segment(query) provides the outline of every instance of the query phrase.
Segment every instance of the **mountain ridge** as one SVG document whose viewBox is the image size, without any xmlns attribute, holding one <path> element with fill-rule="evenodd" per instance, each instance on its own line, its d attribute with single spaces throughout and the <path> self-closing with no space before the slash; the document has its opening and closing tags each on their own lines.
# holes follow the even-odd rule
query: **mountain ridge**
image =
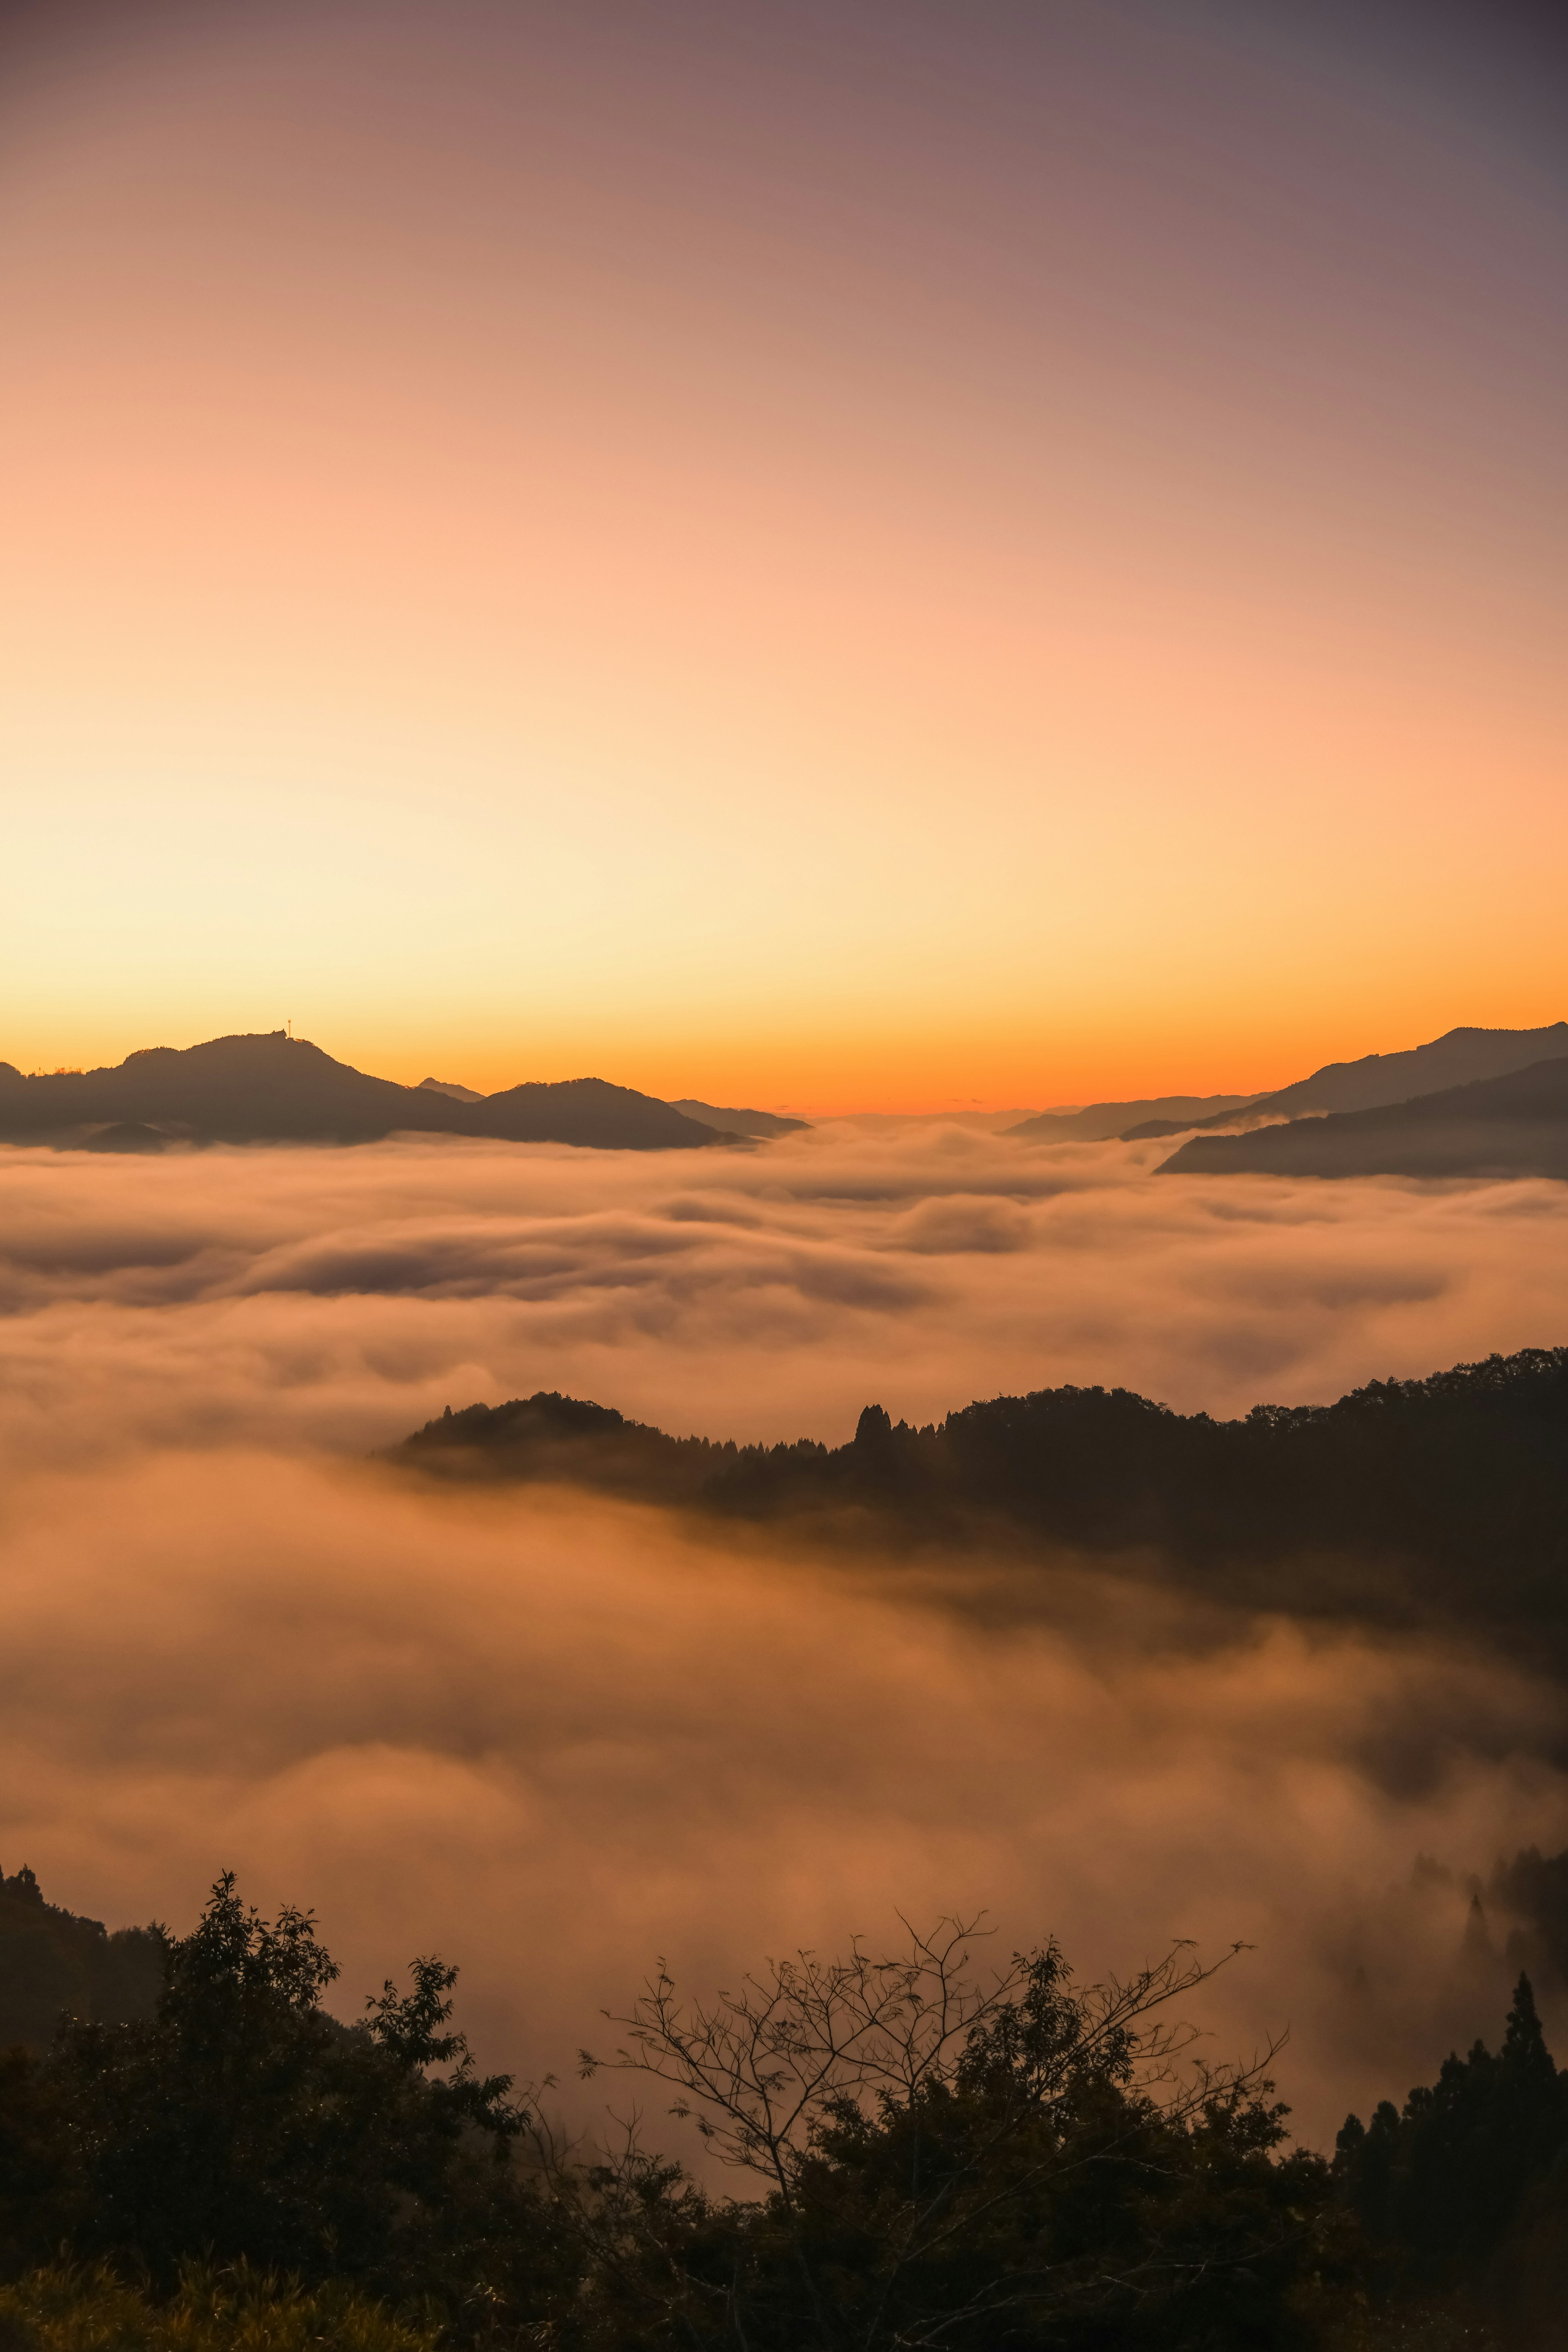
<svg viewBox="0 0 1568 2352">
<path fill-rule="evenodd" d="M 669 1106 L 683 1116 L 729 1134 L 760 1139 L 773 1139 L 788 1133 L 809 1131 L 810 1122 L 803 1118 L 753 1108 L 716 1107 L 693 1098 L 677 1098 Z"/>
<path fill-rule="evenodd" d="M 91 1130 L 140 1128 L 171 1141 L 243 1143 L 304 1141 L 346 1144 L 378 1140 L 401 1130 L 517 1141 L 549 1141 L 597 1149 L 710 1148 L 730 1139 L 654 1097 L 592 1077 L 552 1083 L 529 1082 L 476 1100 L 461 1100 L 441 1090 L 376 1078 L 336 1060 L 312 1043 L 279 1032 L 232 1034 L 184 1048 L 139 1048 L 118 1065 L 88 1071 L 8 1077 L 0 1082 L 0 1139 L 33 1142 L 89 1141 Z"/>
<path fill-rule="evenodd" d="M 1197 1118 L 1205 1097 L 1167 1097 L 1094 1105 L 1075 1114 L 1046 1113 L 1006 1131 L 1038 1139 L 1155 1139 L 1187 1132 L 1227 1131 L 1279 1118 L 1385 1107 L 1420 1095 L 1500 1076 L 1560 1054 L 1568 1055 L 1568 1022 L 1521 1030 L 1459 1026 L 1420 1046 L 1328 1064 L 1286 1087 L 1245 1096 L 1207 1097 L 1221 1107 Z"/>
<path fill-rule="evenodd" d="M 1193 1136 L 1154 1171 L 1159 1175 L 1268 1174 L 1338 1178 L 1387 1175 L 1421 1177 L 1568 1178 L 1568 1055 L 1567 1052 L 1505 1074 L 1368 1109 L 1315 1115 L 1237 1134 Z"/>
<path fill-rule="evenodd" d="M 1120 1137 L 1137 1114 L 1145 1119 L 1167 1122 L 1171 1132 L 1194 1122 L 1189 1115 L 1205 1109 L 1223 1118 L 1254 1103 L 1255 1096 L 1215 1094 L 1206 1096 L 1176 1095 L 1093 1103 L 1073 1111 L 1048 1111 L 1037 1114 L 1002 1131 L 1008 1136 L 1026 1139 L 1100 1141 Z"/>
<path fill-rule="evenodd" d="M 1530 1029 L 1489 1028 L 1461 1024 L 1416 1047 L 1324 1065 L 1301 1080 L 1253 1098 L 1247 1108 L 1248 1118 L 1289 1117 L 1310 1112 L 1328 1114 L 1380 1108 L 1455 1087 L 1501 1076 L 1568 1052 L 1568 1021 Z M 1197 1123 L 1197 1131 L 1226 1125 L 1226 1114 L 1219 1114 Z"/>
</svg>

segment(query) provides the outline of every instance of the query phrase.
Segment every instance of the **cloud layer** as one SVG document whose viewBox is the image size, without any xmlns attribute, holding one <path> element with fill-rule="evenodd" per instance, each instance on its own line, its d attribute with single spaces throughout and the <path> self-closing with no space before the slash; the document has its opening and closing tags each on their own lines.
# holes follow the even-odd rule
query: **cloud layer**
<svg viewBox="0 0 1568 2352">
<path fill-rule="evenodd" d="M 1568 1843 L 1568 1801 L 1548 1758 L 1557 1702 L 1521 1674 L 1423 1643 L 1186 1618 L 1169 1595 L 1064 1570 L 1053 1618 L 1020 1621 L 1001 1564 L 822 1567 L 761 1536 L 689 1537 L 654 1513 L 540 1492 L 419 1493 L 359 1458 L 441 1407 L 553 1385 L 712 1435 L 843 1437 L 868 1398 L 922 1421 L 976 1395 L 1073 1379 L 1126 1382 L 1189 1410 L 1327 1397 L 1361 1380 L 1564 1335 L 1567 1196 L 1550 1188 L 1152 1182 L 1136 1150 L 1019 1147 L 956 1129 L 879 1135 L 830 1129 L 753 1154 L 637 1159 L 459 1145 L 191 1155 L 146 1165 L 16 1152 L 0 1163 L 0 1450 L 6 1573 L 0 1593 L 0 1863 L 32 1862 L 52 1896 L 116 1921 L 156 1911 L 184 1923 L 215 1870 L 234 1863 L 258 1900 L 314 1902 L 354 1989 L 432 1944 L 458 1959 L 486 2053 L 533 2071 L 562 2063 L 660 1949 L 701 1985 L 769 1948 L 890 1929 L 893 1913 L 991 1907 L 1004 1942 L 1058 1929 L 1086 1968 L 1136 1962 L 1173 1934 L 1255 1942 L 1218 1996 L 1214 2022 L 1234 2042 L 1292 2023 L 1283 2078 L 1316 2136 L 1349 2101 L 1402 2090 L 1458 2035 L 1496 2027 L 1501 1971 L 1459 1968 L 1463 1893 L 1409 1877 L 1417 1850 L 1484 1872 L 1499 1851 Z M 1399 1768 L 1441 1726 L 1435 1774 Z M 957 1612 L 950 1600 L 987 1581 L 994 1607 Z"/>
<path fill-rule="evenodd" d="M 424 1140 L 348 1151 L 218 1151 L 124 1165 L 74 1154 L 0 1153 L 1 1455 L 142 1442 L 244 1441 L 351 1449 L 389 1441 L 439 1408 L 558 1386 L 679 1430 L 743 1439 L 844 1438 L 867 1401 L 922 1423 L 977 1396 L 1068 1381 L 1124 1383 L 1182 1409 L 1235 1414 L 1258 1401 L 1324 1402 L 1370 1376 L 1416 1374 L 1493 1349 L 1556 1342 L 1568 1328 L 1568 1191 L 1548 1183 L 1436 1186 L 1147 1179 L 1163 1147 L 1035 1147 L 943 1125 L 868 1133 L 832 1127 L 751 1153 L 620 1155 Z"/>
</svg>

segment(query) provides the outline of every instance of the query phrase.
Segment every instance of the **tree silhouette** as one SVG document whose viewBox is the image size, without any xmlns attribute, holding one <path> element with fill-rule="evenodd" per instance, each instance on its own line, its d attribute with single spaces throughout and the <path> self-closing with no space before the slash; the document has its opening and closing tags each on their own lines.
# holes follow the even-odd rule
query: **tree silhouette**
<svg viewBox="0 0 1568 2352">
<path fill-rule="evenodd" d="M 1500 2260 L 1539 2188 L 1568 2145 L 1568 2079 L 1560 2074 L 1545 2044 L 1530 1980 L 1520 1976 L 1499 2053 L 1478 2041 L 1465 2058 L 1450 2053 L 1433 2085 L 1413 2088 L 1401 2112 L 1385 2101 L 1366 2128 L 1352 2116 L 1337 2138 L 1336 2171 L 1370 2241 L 1383 2256 L 1385 2276 L 1431 2289 L 1497 2280 Z"/>
</svg>

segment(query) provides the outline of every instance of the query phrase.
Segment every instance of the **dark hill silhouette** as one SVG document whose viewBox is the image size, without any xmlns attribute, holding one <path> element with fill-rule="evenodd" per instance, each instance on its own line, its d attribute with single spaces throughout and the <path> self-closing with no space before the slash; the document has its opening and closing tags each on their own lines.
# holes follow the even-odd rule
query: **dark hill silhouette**
<svg viewBox="0 0 1568 2352">
<path fill-rule="evenodd" d="M 1192 1131 L 1194 1122 L 1189 1118 L 1156 1118 L 1141 1121 L 1119 1133 L 1116 1139 L 1126 1142 L 1160 1139 Z M 1244 1105 L 1229 1114 L 1216 1114 L 1226 1125 L 1237 1118 L 1247 1106 Z M 1212 1119 L 1195 1123 L 1201 1127 L 1213 1124 Z"/>
<path fill-rule="evenodd" d="M 720 1139 L 712 1129 L 689 1120 L 655 1098 L 593 1078 L 520 1087 L 474 1102 L 371 1076 L 332 1058 L 312 1044 L 277 1032 L 220 1038 L 183 1050 L 163 1047 L 133 1053 L 116 1067 L 18 1078 L 0 1086 L 0 1138 L 27 1141 L 91 1141 L 93 1133 L 138 1128 L 199 1142 L 307 1141 L 345 1144 L 374 1140 L 405 1130 L 628 1149 L 710 1147 Z M 103 1149 L 154 1149 L 127 1141 Z"/>
<path fill-rule="evenodd" d="M 718 1108 L 689 1097 L 673 1101 L 671 1108 L 689 1118 L 731 1135 L 756 1139 L 772 1139 L 792 1132 L 807 1131 L 810 1122 L 798 1118 L 751 1108 Z"/>
<path fill-rule="evenodd" d="M 1191 1137 L 1156 1172 L 1163 1174 L 1265 1173 L 1330 1178 L 1384 1174 L 1435 1177 L 1568 1176 L 1568 1055 L 1537 1063 L 1504 1076 L 1456 1087 L 1378 1108 L 1302 1118 L 1238 1135 Z"/>
<path fill-rule="evenodd" d="M 467 1087 L 457 1082 L 440 1080 L 433 1076 L 427 1076 L 418 1083 L 418 1090 L 428 1090 L 442 1094 L 457 1100 L 470 1103 L 479 1103 L 486 1098 L 481 1092 Z"/>
<path fill-rule="evenodd" d="M 1419 1047 L 1324 1066 L 1302 1080 L 1253 1099 L 1245 1108 L 1247 1119 L 1293 1118 L 1310 1113 L 1336 1113 L 1370 1109 L 1518 1071 L 1543 1059 L 1568 1054 L 1568 1023 L 1560 1022 L 1538 1028 L 1519 1030 L 1459 1027 Z M 1199 1129 L 1232 1126 L 1234 1116 L 1222 1112 L 1196 1122 Z"/>
<path fill-rule="evenodd" d="M 475 1124 L 464 1130 L 514 1140 L 564 1141 L 603 1148 L 661 1149 L 709 1145 L 731 1139 L 711 1127 L 686 1118 L 666 1102 L 591 1077 L 552 1084 L 526 1083 L 489 1096 L 479 1106 L 454 1106 L 468 1111 Z"/>
<path fill-rule="evenodd" d="M 1068 1387 L 977 1402 L 918 1430 L 868 1405 L 850 1443 L 833 1449 L 809 1440 L 769 1447 L 670 1436 L 605 1408 L 552 1393 L 445 1414 L 391 1451 L 389 1462 L 433 1475 L 463 1480 L 560 1480 L 632 1498 L 757 1521 L 785 1519 L 847 1541 L 995 1545 L 1157 1559 L 1162 1572 L 1216 1603 L 1384 1623 L 1476 1627 L 1568 1668 L 1568 1348 L 1495 1357 L 1416 1381 L 1374 1381 L 1327 1407 L 1261 1405 L 1234 1423 L 1182 1415 L 1128 1391 Z"/>
<path fill-rule="evenodd" d="M 18 2045 L 47 2046 L 64 2012 L 87 2021 L 119 2022 L 152 2017 L 163 1984 L 164 1944 L 154 1929 L 126 1929 L 110 1935 L 101 1924 L 46 1903 L 32 1870 L 25 1866 L 8 1877 L 0 1877 L 0 2050 Z"/>
<path fill-rule="evenodd" d="M 156 1154 L 169 1149 L 170 1138 L 159 1129 L 133 1121 L 124 1121 L 97 1130 L 85 1139 L 81 1148 L 91 1152 L 121 1154 Z"/>
<path fill-rule="evenodd" d="M 1161 1121 L 1160 1132 L 1177 1132 L 1210 1115 L 1225 1117 L 1257 1101 L 1256 1096 L 1216 1094 L 1205 1097 L 1176 1096 L 1092 1104 L 1073 1112 L 1040 1112 L 1002 1131 L 1025 1139 L 1095 1141 L 1121 1137 L 1134 1123 Z"/>
<path fill-rule="evenodd" d="M 0 1096 L 0 1131 L 18 1137 L 65 1135 L 75 1129 L 132 1122 L 205 1140 L 250 1141 L 282 1139 L 345 1141 L 369 1140 L 405 1125 L 457 1126 L 447 1105 L 339 1063 L 312 1045 L 279 1033 L 216 1038 L 183 1050 L 161 1046 L 132 1053 L 119 1066 L 30 1077 Z"/>
</svg>

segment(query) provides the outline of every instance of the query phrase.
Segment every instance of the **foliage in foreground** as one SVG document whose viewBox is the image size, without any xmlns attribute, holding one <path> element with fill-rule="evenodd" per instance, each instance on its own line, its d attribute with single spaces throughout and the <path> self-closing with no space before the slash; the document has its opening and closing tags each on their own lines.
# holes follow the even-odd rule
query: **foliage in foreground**
<svg viewBox="0 0 1568 2352">
<path fill-rule="evenodd" d="M 1568 2099 L 1521 1986 L 1502 2053 L 1449 2061 L 1436 2087 L 1342 2134 L 1336 2167 L 1289 2144 L 1266 2065 L 1205 2067 L 1182 2008 L 1211 1974 L 1184 1946 L 1123 1980 L 1079 1986 L 1054 1942 L 985 1974 L 963 1923 L 910 1936 L 899 1953 L 774 1962 L 708 2005 L 685 2000 L 662 1966 L 626 2016 L 607 2065 L 628 2071 L 695 2127 L 741 2193 L 727 2197 L 645 2146 L 634 2123 L 611 2152 L 570 2147 L 503 2076 L 482 2077 L 450 2020 L 452 1969 L 416 1959 L 408 1992 L 386 1985 L 351 2030 L 321 2006 L 336 1970 L 302 1913 L 261 1920 L 223 1878 L 192 1936 L 164 1939 L 166 1975 L 154 2017 L 117 2022 L 67 2020 L 48 2050 L 0 2056 L 0 2352 L 333 2346 L 357 2352 L 488 2345 L 579 2352 L 1533 2352 L 1551 2344 L 1568 2247 Z"/>
<path fill-rule="evenodd" d="M 392 2301 L 433 2299 L 458 2326 L 471 2329 L 498 2308 L 527 2315 L 556 2284 L 550 2216 L 507 2156 L 526 2118 L 510 2100 L 510 2077 L 479 2075 L 465 2038 L 448 2027 L 455 1970 L 434 1958 L 416 1959 L 406 1994 L 388 1984 L 367 2002 L 363 2024 L 345 2029 L 321 2005 L 337 1971 L 306 1915 L 287 1908 L 269 1925 L 239 1902 L 231 1874 L 219 1881 L 194 1933 L 168 1942 L 164 1987 L 153 2018 L 112 2025 L 68 2020 L 42 2057 L 16 2050 L 0 2058 L 0 2263 L 14 2275 L 67 2248 L 76 2259 L 132 2265 L 166 2293 L 191 2261 L 247 2265 L 315 2285 L 347 2280 Z"/>
<path fill-rule="evenodd" d="M 1558 2071 L 1546 2046 L 1528 1977 L 1521 1975 L 1498 2053 L 1478 2041 L 1465 2058 L 1450 2054 L 1433 2085 L 1414 2088 L 1401 2111 L 1385 2100 L 1366 2126 L 1352 2115 L 1339 2135 L 1334 2171 L 1371 2248 L 1374 2276 L 1427 2292 L 1480 2291 L 1485 2300 L 1516 2315 L 1523 2334 L 1555 2320 L 1568 2300 L 1568 2076 Z"/>
<path fill-rule="evenodd" d="M 1214 2071 L 1191 2063 L 1192 2035 L 1173 2007 L 1211 1976 L 1182 1948 L 1123 1982 L 1079 1989 L 1056 1944 L 1019 1957 L 985 1984 L 973 1973 L 970 1928 L 951 1922 L 895 1957 L 776 1963 L 710 2008 L 683 2004 L 662 1969 L 629 2017 L 616 2063 L 668 2084 L 719 2159 L 750 2178 L 753 2195 L 742 2204 L 658 2200 L 658 2245 L 672 2311 L 689 2342 L 779 2349 L 805 2345 L 1101 2347 L 1115 2345 L 1305 2345 L 1313 2339 L 1306 2308 L 1321 2272 L 1342 2263 L 1325 2166 L 1307 2153 L 1277 2154 L 1285 2128 L 1261 2066 Z M 617 2256 L 650 2241 L 645 2216 L 657 2181 L 636 2149 L 598 2172 L 597 2293 L 618 2303 Z"/>
<path fill-rule="evenodd" d="M 247 2272 L 187 2271 L 173 2293 L 158 2299 L 100 2265 L 85 2269 L 57 2265 L 0 2288 L 0 2352 L 315 2352 L 329 2345 L 334 2352 L 436 2352 L 442 2336 L 435 2323 L 406 2322 L 357 2292 L 337 2285 L 310 2290 Z"/>
</svg>

